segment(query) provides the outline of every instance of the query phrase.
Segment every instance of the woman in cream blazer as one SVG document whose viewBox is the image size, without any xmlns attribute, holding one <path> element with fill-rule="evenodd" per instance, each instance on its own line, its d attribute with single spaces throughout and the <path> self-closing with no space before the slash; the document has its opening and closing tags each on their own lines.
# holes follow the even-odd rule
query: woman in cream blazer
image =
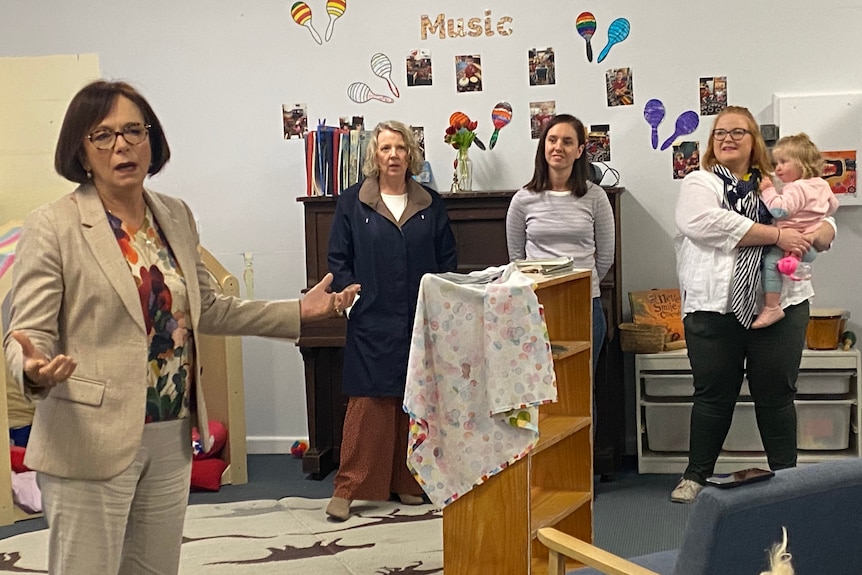
<svg viewBox="0 0 862 575">
<path fill-rule="evenodd" d="M 301 320 L 331 315 L 351 303 L 356 290 L 328 294 L 329 276 L 301 301 L 245 301 L 218 294 L 198 253 L 199 238 L 192 213 L 184 202 L 143 188 L 144 177 L 159 172 L 171 155 L 160 123 L 146 100 L 127 83 L 98 81 L 83 88 L 70 103 L 59 139 L 54 165 L 62 176 L 81 184 L 74 192 L 32 212 L 26 219 L 17 250 L 9 333 L 3 341 L 9 367 L 36 408 L 25 464 L 38 472 L 49 529 L 49 571 L 53 574 L 177 573 L 191 466 L 190 426 L 208 429 L 203 390 L 206 381 L 197 362 L 197 333 L 270 336 L 297 340 Z M 152 370 L 165 349 L 179 358 L 168 377 Z M 171 407 L 164 419 L 152 414 L 163 406 Z M 203 432 L 204 448 L 209 449 L 210 435 Z M 173 395 L 162 395 L 169 379 Z"/>
</svg>

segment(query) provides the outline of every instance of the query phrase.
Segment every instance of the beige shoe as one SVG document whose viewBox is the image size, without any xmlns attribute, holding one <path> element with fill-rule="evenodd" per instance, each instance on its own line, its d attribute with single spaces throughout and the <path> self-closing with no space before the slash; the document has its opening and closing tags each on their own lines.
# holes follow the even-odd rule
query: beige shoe
<svg viewBox="0 0 862 575">
<path fill-rule="evenodd" d="M 761 312 L 754 321 L 751 326 L 754 329 L 764 328 L 776 323 L 785 317 L 785 313 L 780 306 L 776 305 L 777 306 L 765 306 Z"/>
<path fill-rule="evenodd" d="M 686 504 L 694 502 L 698 494 L 703 488 L 703 486 L 692 480 L 682 478 L 670 496 L 671 501 L 679 503 L 686 503 Z"/>
<path fill-rule="evenodd" d="M 398 494 L 399 499 L 403 505 L 420 505 L 424 503 L 422 496 L 407 494 Z"/>
<path fill-rule="evenodd" d="M 350 506 L 352 502 L 351 500 L 339 497 L 332 497 L 325 511 L 328 516 L 340 521 L 344 521 L 348 519 L 350 515 Z"/>
</svg>

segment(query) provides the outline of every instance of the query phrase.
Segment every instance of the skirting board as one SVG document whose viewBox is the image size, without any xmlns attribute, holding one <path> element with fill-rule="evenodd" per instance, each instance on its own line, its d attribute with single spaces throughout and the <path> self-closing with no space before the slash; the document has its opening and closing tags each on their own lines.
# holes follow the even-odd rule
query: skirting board
<svg viewBox="0 0 862 575">
<path fill-rule="evenodd" d="M 247 454 L 289 454 L 291 448 L 295 441 L 303 441 L 308 442 L 308 437 L 288 437 L 266 436 L 248 436 L 246 442 Z"/>
</svg>

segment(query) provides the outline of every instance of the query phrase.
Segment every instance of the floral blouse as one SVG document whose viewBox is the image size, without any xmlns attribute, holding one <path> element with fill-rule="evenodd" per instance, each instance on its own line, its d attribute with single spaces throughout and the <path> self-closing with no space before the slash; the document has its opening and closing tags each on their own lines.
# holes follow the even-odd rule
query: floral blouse
<svg viewBox="0 0 862 575">
<path fill-rule="evenodd" d="M 189 304 L 185 279 L 177 262 L 151 211 L 147 207 L 143 224 L 136 231 L 111 213 L 106 214 L 138 288 L 148 339 L 148 383 L 145 422 L 174 420 L 189 417 L 191 389 L 194 381 L 194 345 L 189 313 Z"/>
</svg>

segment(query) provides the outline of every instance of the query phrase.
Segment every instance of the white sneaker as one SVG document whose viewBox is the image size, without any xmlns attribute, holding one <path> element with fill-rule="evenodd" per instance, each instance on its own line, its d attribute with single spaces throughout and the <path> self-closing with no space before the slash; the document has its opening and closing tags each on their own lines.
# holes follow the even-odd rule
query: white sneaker
<svg viewBox="0 0 862 575">
<path fill-rule="evenodd" d="M 694 502 L 698 494 L 703 488 L 703 486 L 692 480 L 682 478 L 669 497 L 674 502 L 687 504 Z"/>
</svg>

